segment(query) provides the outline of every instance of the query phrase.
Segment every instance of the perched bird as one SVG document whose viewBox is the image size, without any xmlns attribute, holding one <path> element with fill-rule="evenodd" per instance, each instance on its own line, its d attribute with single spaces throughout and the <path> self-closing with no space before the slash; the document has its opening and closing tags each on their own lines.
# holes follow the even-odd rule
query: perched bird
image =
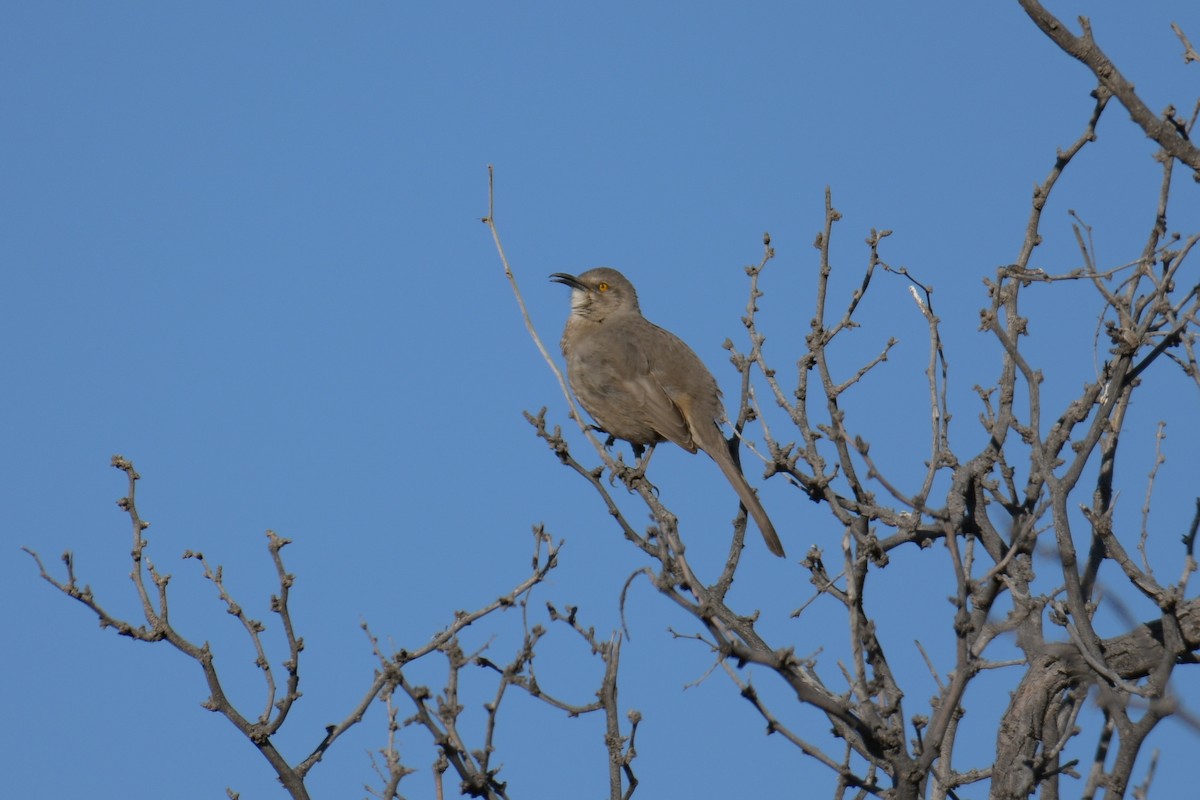
<svg viewBox="0 0 1200 800">
<path fill-rule="evenodd" d="M 571 387 L 583 407 L 609 435 L 629 442 L 638 450 L 668 440 L 693 453 L 701 449 L 715 461 L 758 526 L 771 553 L 783 558 L 784 550 L 771 521 L 737 465 L 718 424 L 725 418 L 718 384 L 697 355 L 680 338 L 643 318 L 634 286 L 619 271 L 601 267 L 580 274 L 554 273 L 551 280 L 571 287 L 571 311 L 561 343 Z"/>
</svg>

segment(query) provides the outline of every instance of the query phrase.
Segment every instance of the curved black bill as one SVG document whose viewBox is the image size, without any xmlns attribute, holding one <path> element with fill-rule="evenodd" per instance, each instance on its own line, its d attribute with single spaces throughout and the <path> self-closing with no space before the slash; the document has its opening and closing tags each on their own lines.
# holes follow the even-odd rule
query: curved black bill
<svg viewBox="0 0 1200 800">
<path fill-rule="evenodd" d="M 557 282 L 575 289 L 586 290 L 587 287 L 575 276 L 567 273 L 555 273 L 549 276 L 552 282 Z"/>
</svg>

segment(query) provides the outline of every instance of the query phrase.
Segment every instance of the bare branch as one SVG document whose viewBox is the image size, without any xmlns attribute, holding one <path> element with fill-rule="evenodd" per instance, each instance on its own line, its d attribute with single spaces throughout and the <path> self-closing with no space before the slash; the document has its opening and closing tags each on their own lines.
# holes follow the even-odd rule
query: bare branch
<svg viewBox="0 0 1200 800">
<path fill-rule="evenodd" d="M 1200 151 L 1187 140 L 1185 132 L 1169 121 L 1155 116 L 1136 93 L 1133 84 L 1126 79 L 1095 41 L 1088 18 L 1079 18 L 1083 34 L 1075 36 L 1036 0 L 1020 0 L 1022 7 L 1038 27 L 1065 52 L 1085 64 L 1095 75 L 1102 85 L 1120 101 L 1136 124 L 1168 153 L 1200 174 Z"/>
</svg>

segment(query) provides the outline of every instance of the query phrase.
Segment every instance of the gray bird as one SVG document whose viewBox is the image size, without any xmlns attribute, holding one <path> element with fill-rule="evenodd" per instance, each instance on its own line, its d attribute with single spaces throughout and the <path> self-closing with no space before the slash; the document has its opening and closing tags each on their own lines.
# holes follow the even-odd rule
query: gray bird
<svg viewBox="0 0 1200 800">
<path fill-rule="evenodd" d="M 571 310 L 561 343 L 571 387 L 583 407 L 610 436 L 630 442 L 639 454 L 644 446 L 668 440 L 693 453 L 701 449 L 715 461 L 758 526 L 771 553 L 783 558 L 784 550 L 772 524 L 755 493 L 737 466 L 718 424 L 725 418 L 718 384 L 696 354 L 678 337 L 643 318 L 634 287 L 619 271 L 603 267 L 589 270 L 577 276 L 564 273 L 553 273 L 551 280 L 571 287 Z"/>
</svg>

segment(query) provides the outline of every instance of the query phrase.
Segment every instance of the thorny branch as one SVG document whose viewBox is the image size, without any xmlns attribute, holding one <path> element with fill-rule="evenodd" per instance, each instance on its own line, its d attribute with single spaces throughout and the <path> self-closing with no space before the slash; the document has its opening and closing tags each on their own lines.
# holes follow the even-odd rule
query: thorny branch
<svg viewBox="0 0 1200 800">
<path fill-rule="evenodd" d="M 304 771 L 289 764 L 272 740 L 300 695 L 298 671 L 303 640 L 295 635 L 287 605 L 294 578 L 284 567 L 280 552 L 290 541 L 267 531 L 268 545 L 279 582 L 279 593 L 271 597 L 271 610 L 278 615 L 285 632 L 289 653 L 282 665 L 288 677 L 285 696 L 278 700 L 273 666 L 267 657 L 260 635 L 265 628 L 263 623 L 248 616 L 225 588 L 221 567 L 212 568 L 200 553 L 185 552 L 184 558 L 193 558 L 201 563 L 205 577 L 214 584 L 227 611 L 242 624 L 257 654 L 255 666 L 263 672 L 266 685 L 265 709 L 254 722 L 239 711 L 225 693 L 209 643 L 198 645 L 186 638 L 170 622 L 167 587 L 171 576 L 158 571 L 147 555 L 149 542 L 144 533 L 151 525 L 139 516 L 136 501 L 136 487 L 140 477 L 131 461 L 117 454 L 112 459 L 112 466 L 124 472 L 127 478 L 127 493 L 117 504 L 129 517 L 132 529 L 132 570 L 130 576 L 141 603 L 145 624 L 138 625 L 112 616 L 100 605 L 89 586 L 80 587 L 75 576 L 73 556 L 64 552 L 63 561 L 67 570 L 67 579 L 64 583 L 47 572 L 38 554 L 26 549 L 36 561 L 42 577 L 60 591 L 81 602 L 97 615 L 103 628 L 112 627 L 121 635 L 145 642 L 164 641 L 197 663 L 201 669 L 210 693 L 201 706 L 226 717 L 259 751 L 270 764 L 280 782 L 293 798 L 301 799 L 309 796 L 303 782 Z"/>
<path fill-rule="evenodd" d="M 1200 177 L 1200 151 L 1188 141 L 1186 133 L 1170 113 L 1159 118 L 1149 109 L 1137 94 L 1134 87 L 1103 51 L 1094 38 L 1090 22 L 1085 16 L 1078 19 L 1083 32 L 1078 36 L 1074 35 L 1036 0 L 1019 0 L 1026 13 L 1043 32 L 1066 53 L 1085 64 L 1095 75 L 1105 89 L 1119 100 L 1135 123 L 1172 158 L 1190 167 Z"/>
<path fill-rule="evenodd" d="M 632 769 L 632 736 L 637 724 L 634 720 L 629 737 L 622 736 L 616 711 L 619 642 L 600 642 L 591 631 L 579 627 L 574 609 L 566 618 L 605 666 L 598 702 L 574 706 L 549 697 L 539 690 L 532 671 L 535 644 L 546 632 L 539 626 L 530 626 L 527 613 L 523 646 L 511 664 L 498 670 L 503 678 L 489 709 L 484 748 L 470 752 L 455 723 L 462 706 L 457 699 L 457 678 L 464 666 L 498 669 L 480 654 L 465 657 L 459 646 L 461 631 L 495 612 L 519 606 L 526 611 L 531 591 L 557 566 L 559 550 L 541 528 L 534 529 L 535 547 L 531 574 L 508 593 L 474 611 L 458 613 L 452 623 L 420 647 L 385 655 L 372 635 L 370 641 L 381 666 L 362 698 L 339 723 L 328 725 L 323 737 L 307 757 L 291 765 L 277 747 L 275 739 L 300 695 L 300 656 L 305 644 L 295 631 L 289 601 L 295 578 L 285 567 L 280 551 L 291 542 L 268 530 L 268 550 L 275 568 L 279 591 L 270 597 L 270 610 L 278 616 L 288 653 L 278 665 L 272 659 L 261 636 L 268 626 L 249 615 L 227 588 L 222 566 L 213 564 L 200 552 L 186 550 L 182 557 L 199 562 L 203 577 L 212 583 L 225 610 L 239 622 L 255 652 L 254 666 L 264 675 L 264 708 L 254 721 L 245 716 L 226 695 L 211 646 L 192 643 L 171 624 L 168 601 L 169 575 L 161 573 L 149 558 L 148 522 L 141 518 L 136 504 L 137 472 L 130 460 L 115 455 L 111 463 L 127 475 L 128 490 L 117 503 L 128 515 L 133 529 L 131 576 L 145 622 L 138 624 L 110 615 L 88 585 L 80 585 L 71 552 L 64 553 L 65 581 L 49 573 L 38 554 L 27 549 L 43 579 L 96 614 L 102 626 L 139 641 L 168 643 L 200 665 L 211 694 L 201 705 L 226 717 L 264 755 L 291 798 L 309 798 L 304 778 L 341 736 L 363 721 L 372 702 L 380 701 L 386 708 L 387 737 L 375 767 L 382 786 L 367 789 L 379 798 L 399 799 L 399 781 L 414 771 L 400 756 L 398 733 L 419 720 L 431 735 L 447 768 L 455 768 L 467 793 L 485 797 L 507 797 L 496 767 L 489 766 L 496 721 L 506 685 L 519 687 L 573 716 L 604 709 L 606 716 L 603 753 L 625 778 L 626 794 L 619 777 L 614 778 L 613 798 L 627 797 L 637 782 Z M 451 667 L 439 708 L 431 712 L 426 701 L 431 691 L 408 683 L 405 668 L 437 652 L 446 657 Z M 397 702 L 398 689 L 417 705 L 417 716 L 401 722 Z M 280 666 L 285 674 L 282 698 L 276 674 Z M 550 608 L 551 621 L 563 620 Z"/>
<path fill-rule="evenodd" d="M 616 800 L 629 796 L 638 782 L 631 768 L 635 754 L 632 744 L 638 721 L 635 712 L 630 714 L 631 730 L 628 737 L 621 733 L 617 704 L 617 680 L 620 648 L 618 638 L 601 641 L 593 629 L 581 627 L 574 607 L 565 614 L 547 603 L 550 622 L 567 624 L 589 647 L 591 653 L 605 665 L 595 702 L 573 703 L 549 694 L 540 686 L 534 666 L 538 643 L 549 633 L 546 627 L 529 624 L 530 591 L 555 564 L 558 552 L 542 529 L 535 529 L 537 580 L 526 582 L 500 601 L 503 607 L 520 607 L 526 623 L 524 636 L 512 659 L 500 665 L 485 655 L 488 646 L 467 654 L 458 637 L 465 615 L 427 646 L 417 651 L 399 651 L 386 656 L 375 637 L 367 631 L 379 664 L 380 691 L 388 701 L 390 726 L 397 729 L 413 726 L 425 729 L 439 750 L 439 758 L 459 776 L 461 792 L 473 797 L 509 798 L 507 787 L 492 759 L 498 748 L 495 738 L 497 720 L 509 688 L 515 688 L 572 717 L 603 711 L 605 719 L 604 750 L 610 769 L 610 797 Z M 470 667 L 494 674 L 498 681 L 491 701 L 485 704 L 486 716 L 481 746 L 472 748 L 461 724 L 465 706 L 459 690 L 462 672 Z M 446 661 L 447 679 L 440 693 L 411 681 L 406 670 L 413 662 L 436 651 Z M 408 770 L 402 765 L 394 742 L 380 752 L 387 771 L 378 770 L 386 785 L 374 793 L 381 798 L 399 797 L 395 789 Z M 402 720 L 392 708 L 396 691 L 406 696 L 414 709 L 413 715 Z M 544 556 L 539 553 L 542 546 L 548 548 Z"/>
</svg>

